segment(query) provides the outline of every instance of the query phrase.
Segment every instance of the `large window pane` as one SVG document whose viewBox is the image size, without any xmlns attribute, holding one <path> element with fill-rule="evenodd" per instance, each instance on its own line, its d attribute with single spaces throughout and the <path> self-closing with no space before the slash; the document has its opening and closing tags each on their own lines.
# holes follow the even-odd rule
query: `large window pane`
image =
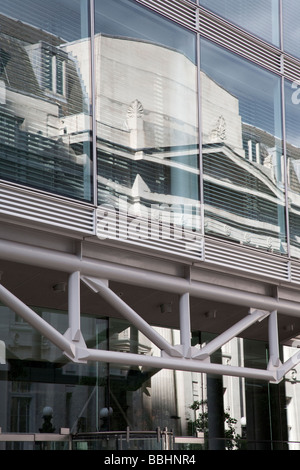
<svg viewBox="0 0 300 470">
<path fill-rule="evenodd" d="M 283 6 L 283 47 L 285 51 L 300 58 L 299 44 L 300 38 L 300 24 L 299 20 L 300 14 L 300 4 L 298 0 L 285 0 L 282 2 Z"/>
<path fill-rule="evenodd" d="M 290 242 L 291 248 L 291 255 L 299 258 L 300 254 L 300 169 L 300 138 L 299 134 L 300 116 L 300 84 L 297 82 L 291 82 L 286 79 L 285 86 L 286 136 L 287 166 L 288 183 L 289 219 Z"/>
<path fill-rule="evenodd" d="M 89 64 L 90 49 L 89 40 L 89 15 L 88 0 L 55 0 L 51 2 L 41 2 L 37 0 L 18 0 L 11 2 L 0 0 L 0 179 L 11 181 L 50 192 L 77 199 L 91 201 L 90 129 Z M 80 54 L 87 60 L 79 65 Z"/>
<path fill-rule="evenodd" d="M 243 0 L 200 0 L 200 5 L 212 11 L 253 34 L 277 46 L 280 46 L 279 9 L 279 4 L 278 0 L 253 0 L 249 1 Z"/>
<path fill-rule="evenodd" d="M 1 427 L 3 432 L 25 432 L 34 433 L 52 431 L 58 433 L 60 428 L 69 428 L 72 434 L 88 432 L 125 431 L 128 426 L 131 431 L 155 431 L 158 427 L 171 429 L 178 435 L 188 433 L 189 406 L 200 397 L 201 375 L 194 373 L 132 366 L 125 364 L 108 364 L 100 362 L 77 363 L 72 362 L 53 344 L 8 308 L 0 305 L 0 391 L 1 395 L 0 408 Z M 160 350 L 155 346 L 140 332 L 126 321 L 112 318 L 98 318 L 81 314 L 81 329 L 83 337 L 89 348 L 160 357 Z M 64 335 L 68 327 L 68 312 L 40 308 L 36 310 L 45 321 Z M 171 344 L 180 344 L 180 331 L 160 328 L 156 330 Z M 106 435 L 97 443 L 105 448 L 108 436 Z M 112 438 L 112 446 L 116 446 L 116 438 Z"/>
<path fill-rule="evenodd" d="M 98 205 L 107 204 L 118 211 L 125 209 L 133 221 L 137 215 L 147 221 L 171 218 L 170 224 L 178 225 L 189 224 L 190 228 L 195 228 L 190 219 L 198 209 L 199 194 L 197 95 L 196 43 L 194 34 L 127 0 L 96 0 L 96 32 L 95 43 L 96 65 L 96 106 L 98 173 Z M 148 238 L 148 226 L 143 231 L 144 238 Z"/>
<path fill-rule="evenodd" d="M 219 47 L 202 40 L 201 56 L 202 82 L 202 123 L 204 174 L 205 226 L 207 235 L 217 236 L 251 246 L 279 252 L 286 252 L 286 247 L 284 174 L 283 170 L 282 141 L 281 100 L 280 78 Z"/>
</svg>

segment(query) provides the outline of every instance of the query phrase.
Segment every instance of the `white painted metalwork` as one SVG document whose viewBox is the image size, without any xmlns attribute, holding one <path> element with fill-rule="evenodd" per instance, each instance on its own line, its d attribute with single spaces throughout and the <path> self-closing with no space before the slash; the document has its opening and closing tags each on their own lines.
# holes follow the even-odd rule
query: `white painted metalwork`
<svg viewBox="0 0 300 470">
<path fill-rule="evenodd" d="M 179 301 L 180 328 L 180 337 L 181 341 L 182 353 L 184 357 L 189 357 L 191 349 L 191 332 L 190 309 L 190 298 L 189 293 L 185 293 L 180 296 Z"/>
<path fill-rule="evenodd" d="M 204 346 L 199 352 L 195 352 L 192 357 L 195 359 L 206 359 L 210 357 L 210 355 L 216 351 L 229 341 L 235 337 L 236 337 L 247 328 L 257 322 L 262 321 L 265 317 L 270 315 L 270 312 L 263 311 L 250 309 L 249 315 L 238 322 L 233 326 L 229 329 L 224 332 Z M 272 340 L 274 338 L 272 335 Z"/>
<path fill-rule="evenodd" d="M 69 277 L 68 299 L 69 311 L 69 323 L 71 335 L 71 341 L 80 341 L 80 274 L 78 271 L 73 273 Z"/>
<path fill-rule="evenodd" d="M 63 271 L 70 274 L 79 270 L 81 276 L 94 277 L 98 279 L 108 279 L 138 286 L 151 288 L 180 295 L 187 293 L 195 297 L 235 305 L 271 311 L 275 310 L 282 314 L 300 317 L 300 304 L 296 302 L 253 293 L 216 285 L 212 285 L 202 282 L 150 271 L 144 269 L 131 267 L 98 260 L 38 247 L 32 247 L 7 240 L 0 240 L 0 259 L 36 266 Z"/>
<path fill-rule="evenodd" d="M 6 256 L 11 260 L 12 248 L 17 261 L 37 265 L 42 264 L 62 270 L 70 271 L 69 282 L 69 327 L 66 333 L 62 335 L 3 286 L 0 284 L 0 301 L 10 308 L 59 348 L 74 362 L 99 361 L 111 363 L 121 363 L 142 366 L 201 372 L 261 379 L 276 383 L 280 381 L 286 373 L 300 363 L 300 351 L 283 364 L 279 360 L 279 351 L 277 321 L 277 311 L 299 317 L 300 308 L 298 303 L 276 298 L 253 294 L 233 289 L 210 285 L 196 281 L 150 272 L 144 270 L 124 267 L 102 262 L 83 259 L 73 255 L 68 255 L 34 247 L 29 254 L 24 246 L 2 241 L 0 245 L 0 257 L 6 245 Z M 112 305 L 130 322 L 161 349 L 161 357 L 157 357 L 111 351 L 104 351 L 87 348 L 80 331 L 80 296 L 79 275 L 83 282 Z M 108 282 L 102 279 L 112 279 L 174 292 L 180 295 L 180 345 L 172 346 L 108 287 Z M 248 315 L 201 349 L 190 346 L 190 313 L 189 298 L 191 294 L 197 297 L 251 307 Z M 269 316 L 269 330 L 270 360 L 266 370 L 239 367 L 210 363 L 211 354 L 254 323 L 261 320 Z"/>
<path fill-rule="evenodd" d="M 82 281 L 90 287 L 90 289 L 97 293 L 122 314 L 127 320 L 133 324 L 159 348 L 165 351 L 172 356 L 183 356 L 174 348 L 132 309 L 101 280 L 84 276 L 83 275 Z"/>
<path fill-rule="evenodd" d="M 277 312 L 275 311 L 270 313 L 269 320 L 269 357 L 270 355 L 269 362 L 269 366 L 268 364 L 269 369 L 275 368 L 274 369 L 278 368 L 281 364 L 279 352 L 278 333 L 278 329 Z"/>
<path fill-rule="evenodd" d="M 13 311 L 19 315 L 26 321 L 34 328 L 47 338 L 60 349 L 66 353 L 70 358 L 75 359 L 75 348 L 73 344 L 70 340 L 66 338 L 53 327 L 43 319 L 35 312 L 27 306 L 20 300 L 9 291 L 2 285 L 0 283 L 0 297 L 2 302 Z"/>
</svg>

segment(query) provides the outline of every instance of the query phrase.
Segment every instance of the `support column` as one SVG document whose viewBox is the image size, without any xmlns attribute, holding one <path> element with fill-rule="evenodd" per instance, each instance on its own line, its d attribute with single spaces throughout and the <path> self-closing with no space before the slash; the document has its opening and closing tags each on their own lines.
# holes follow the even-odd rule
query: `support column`
<svg viewBox="0 0 300 470">
<path fill-rule="evenodd" d="M 209 440 L 209 450 L 225 450 L 224 433 L 224 417 L 223 394 L 223 382 L 222 378 L 214 375 L 209 374 L 207 377 L 207 389 L 208 411 L 208 418 Z"/>
<path fill-rule="evenodd" d="M 270 315 L 269 320 L 269 362 L 268 367 L 270 368 L 271 367 L 275 368 L 279 366 L 281 362 L 280 361 L 279 352 L 278 329 L 277 311 L 273 311 Z"/>
<path fill-rule="evenodd" d="M 184 293 L 186 294 L 181 295 L 179 301 L 180 325 L 180 336 L 182 348 L 183 356 L 186 357 L 190 356 L 191 340 L 191 334 L 190 311 L 190 300 L 189 293 Z"/>
<path fill-rule="evenodd" d="M 79 341 L 81 337 L 80 330 L 80 273 L 81 272 L 77 271 L 69 275 L 68 292 L 68 303 L 69 325 L 71 337 L 71 341 Z"/>
</svg>

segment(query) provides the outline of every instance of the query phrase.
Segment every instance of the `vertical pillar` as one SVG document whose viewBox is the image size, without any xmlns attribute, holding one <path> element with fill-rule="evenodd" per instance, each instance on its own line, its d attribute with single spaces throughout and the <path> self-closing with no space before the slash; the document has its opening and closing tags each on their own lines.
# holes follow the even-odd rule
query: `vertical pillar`
<svg viewBox="0 0 300 470">
<path fill-rule="evenodd" d="M 272 436 L 270 423 L 271 423 L 269 396 L 269 384 L 255 379 L 247 378 L 245 382 L 246 410 L 247 426 L 247 450 L 272 450 L 271 442 Z M 267 354 L 267 344 L 263 342 L 250 340 L 244 340 L 244 367 L 253 367 L 264 368 Z"/>
<path fill-rule="evenodd" d="M 81 336 L 80 331 L 80 272 L 76 271 L 69 276 L 68 289 L 68 302 L 69 322 L 69 326 L 71 334 L 71 341 L 79 341 Z"/>
<path fill-rule="evenodd" d="M 209 450 L 225 450 L 225 443 L 224 439 L 225 435 L 224 430 L 224 417 L 223 394 L 223 382 L 222 377 L 217 376 L 209 374 L 207 377 L 207 390 L 208 412 L 209 445 Z"/>
<path fill-rule="evenodd" d="M 183 349 L 183 353 L 184 357 L 188 357 L 191 346 L 191 335 L 190 312 L 190 302 L 189 293 L 184 293 L 186 294 L 181 295 L 179 301 L 180 325 L 180 334 L 181 344 Z"/>
<path fill-rule="evenodd" d="M 225 450 L 225 443 L 224 439 L 225 435 L 224 412 L 223 389 L 223 380 L 222 376 L 211 374 L 207 374 L 207 400 L 208 422 L 208 450 Z M 222 362 L 221 350 L 219 349 L 211 355 L 211 362 L 221 364 Z M 209 343 L 215 336 L 208 333 L 201 333 L 201 343 L 207 342 Z"/>
<path fill-rule="evenodd" d="M 269 317 L 269 321 L 268 325 L 269 329 L 269 367 L 278 367 L 280 363 L 279 354 L 278 328 L 277 313 L 277 311 L 272 311 Z"/>
</svg>

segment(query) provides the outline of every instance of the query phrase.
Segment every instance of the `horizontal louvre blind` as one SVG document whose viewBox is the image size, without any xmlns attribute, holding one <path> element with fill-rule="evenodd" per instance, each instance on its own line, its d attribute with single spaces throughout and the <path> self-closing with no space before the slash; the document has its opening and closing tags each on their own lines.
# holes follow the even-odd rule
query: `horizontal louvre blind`
<svg viewBox="0 0 300 470">
<path fill-rule="evenodd" d="M 178 0 L 136 0 L 136 2 L 142 4 L 147 7 L 152 9 L 169 17 L 181 24 L 191 28 L 195 29 L 197 25 L 196 12 L 196 7 L 186 2 Z"/>
<path fill-rule="evenodd" d="M 284 57 L 284 73 L 285 77 L 293 81 L 296 80 L 300 80 L 300 61 L 286 55 Z"/>
<path fill-rule="evenodd" d="M 298 262 L 293 262 L 292 260 L 291 265 L 291 281 L 295 283 L 300 284 L 300 266 Z"/>
<path fill-rule="evenodd" d="M 264 254 L 259 251 L 253 250 L 246 247 L 241 247 L 237 245 L 218 242 L 211 239 L 205 239 L 205 261 L 211 263 L 228 268 L 234 268 L 245 272 L 283 280 L 289 280 L 289 267 L 287 259 L 272 255 Z"/>
<path fill-rule="evenodd" d="M 10 216 L 18 217 L 39 223 L 46 224 L 82 233 L 94 235 L 94 209 L 90 207 L 74 204 L 68 201 L 50 197 L 37 193 L 26 191 L 19 188 L 9 187 L 5 185 L 0 185 L 0 214 Z"/>
</svg>

